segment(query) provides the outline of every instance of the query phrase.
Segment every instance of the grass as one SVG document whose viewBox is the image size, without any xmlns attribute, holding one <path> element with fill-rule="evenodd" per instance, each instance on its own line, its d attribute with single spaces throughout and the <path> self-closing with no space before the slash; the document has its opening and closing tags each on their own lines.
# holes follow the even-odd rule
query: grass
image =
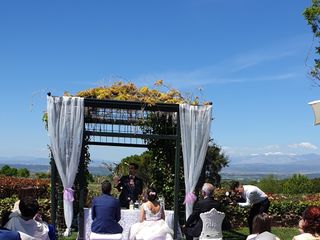
<svg viewBox="0 0 320 240">
<path fill-rule="evenodd" d="M 300 233 L 299 232 L 297 228 L 287 228 L 277 227 L 273 227 L 272 229 L 272 233 L 276 235 L 282 240 L 292 240 L 293 236 L 294 236 Z M 246 238 L 249 234 L 248 228 L 239 228 L 241 229 L 237 229 L 230 231 L 224 231 L 223 234 L 223 239 L 226 240 L 246 240 Z M 76 240 L 77 236 L 77 232 L 73 232 L 71 236 L 69 237 L 59 237 L 59 239 L 64 240 Z"/>
<path fill-rule="evenodd" d="M 59 236 L 59 240 L 61 239 L 62 240 L 76 240 L 77 238 L 77 232 L 72 232 L 71 236 L 67 237 L 60 236 L 62 237 Z"/>
<path fill-rule="evenodd" d="M 292 240 L 293 236 L 300 234 L 297 228 L 287 228 L 277 227 L 273 227 L 272 229 L 272 233 L 276 235 L 282 240 Z M 245 240 L 246 238 L 249 234 L 248 228 L 242 228 L 231 231 L 225 231 L 223 232 L 224 240 Z"/>
</svg>

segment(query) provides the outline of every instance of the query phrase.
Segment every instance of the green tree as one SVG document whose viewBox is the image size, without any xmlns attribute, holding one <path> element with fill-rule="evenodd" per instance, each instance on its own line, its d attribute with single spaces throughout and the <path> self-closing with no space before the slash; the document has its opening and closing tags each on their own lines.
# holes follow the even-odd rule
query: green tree
<svg viewBox="0 0 320 240">
<path fill-rule="evenodd" d="M 282 193 L 283 191 L 283 180 L 278 179 L 276 176 L 272 174 L 262 178 L 257 184 L 257 186 L 261 189 L 266 192 L 273 193 Z"/>
<path fill-rule="evenodd" d="M 1 168 L 0 173 L 1 175 L 8 176 L 17 176 L 17 174 L 18 170 L 16 168 L 12 168 L 8 165 L 5 165 Z"/>
<path fill-rule="evenodd" d="M 152 152 L 148 151 L 144 151 L 141 155 L 135 155 L 129 156 L 121 160 L 121 162 L 115 167 L 114 171 L 115 175 L 127 175 L 128 173 L 128 165 L 131 163 L 135 163 L 139 165 L 138 176 L 143 180 L 144 186 L 145 187 L 149 187 L 152 183 L 152 175 L 150 172 L 150 164 L 152 161 L 153 155 L 152 157 Z"/>
<path fill-rule="evenodd" d="M 286 194 L 297 194 L 312 193 L 313 184 L 312 184 L 311 180 L 306 177 L 306 176 L 299 174 L 294 174 L 293 176 L 287 179 L 286 180 L 283 185 L 283 192 Z"/>
<path fill-rule="evenodd" d="M 17 176 L 20 177 L 28 178 L 30 175 L 30 171 L 26 168 L 21 168 L 17 170 Z"/>
<path fill-rule="evenodd" d="M 314 35 L 314 38 L 317 42 L 315 48 L 315 52 L 318 56 L 320 53 L 320 46 L 319 42 L 320 32 L 320 1 L 318 0 L 312 0 L 312 2 L 311 6 L 305 9 L 303 13 L 304 16 L 307 21 L 308 25 L 310 25 L 312 31 Z M 320 60 L 317 56 L 314 60 L 314 65 L 310 72 L 310 75 L 316 80 L 320 80 Z M 319 83 L 316 84 L 320 85 Z"/>
<path fill-rule="evenodd" d="M 311 179 L 312 185 L 313 185 L 312 189 L 312 193 L 320 193 L 320 178 L 313 178 L 315 179 Z"/>
<path fill-rule="evenodd" d="M 222 169 L 223 167 L 227 167 L 229 163 L 228 157 L 222 152 L 221 148 L 214 143 L 210 143 L 208 147 L 202 172 L 198 183 L 198 187 L 200 187 L 205 182 L 209 182 L 216 186 L 217 187 L 221 187 L 221 177 L 219 173 Z"/>
<path fill-rule="evenodd" d="M 37 172 L 39 173 L 35 173 L 35 177 L 41 179 L 46 178 L 50 178 L 50 174 L 45 172 Z"/>
</svg>

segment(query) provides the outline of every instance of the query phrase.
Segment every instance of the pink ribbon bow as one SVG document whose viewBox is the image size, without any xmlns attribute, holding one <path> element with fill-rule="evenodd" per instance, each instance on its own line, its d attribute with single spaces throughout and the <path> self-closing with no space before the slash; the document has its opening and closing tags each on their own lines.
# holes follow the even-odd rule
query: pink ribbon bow
<svg viewBox="0 0 320 240">
<path fill-rule="evenodd" d="M 190 193 L 187 193 L 185 197 L 184 204 L 186 204 L 189 203 L 187 204 L 193 203 L 195 202 L 197 198 L 195 194 L 192 192 L 188 192 Z"/>
<path fill-rule="evenodd" d="M 63 196 L 64 200 L 71 202 L 74 201 L 74 190 L 71 188 L 65 188 L 63 192 Z"/>
</svg>

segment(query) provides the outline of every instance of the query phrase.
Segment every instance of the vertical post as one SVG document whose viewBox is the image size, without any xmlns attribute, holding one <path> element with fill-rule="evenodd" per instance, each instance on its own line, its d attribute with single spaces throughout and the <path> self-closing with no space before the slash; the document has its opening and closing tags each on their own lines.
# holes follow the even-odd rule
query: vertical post
<svg viewBox="0 0 320 240">
<path fill-rule="evenodd" d="M 176 136 L 176 140 L 175 159 L 175 170 L 174 189 L 174 239 L 177 239 L 178 226 L 179 222 L 179 190 L 179 185 L 180 165 L 180 159 L 181 139 L 180 122 L 180 118 L 179 111 L 178 109 L 177 115 L 177 119 Z"/>
<path fill-rule="evenodd" d="M 51 177 L 51 191 L 50 196 L 51 204 L 51 224 L 53 224 L 54 228 L 55 230 L 56 228 L 56 215 L 57 205 L 56 194 L 56 190 L 57 184 L 56 186 L 57 174 L 57 170 L 56 165 L 50 149 L 50 155 L 51 155 L 50 159 Z"/>
<path fill-rule="evenodd" d="M 83 132 L 83 137 L 81 153 L 80 161 L 79 166 L 79 173 L 78 173 L 80 177 L 79 178 L 79 205 L 78 224 L 78 228 L 79 234 L 77 239 L 80 240 L 86 239 L 84 237 L 85 233 L 84 214 L 84 190 L 85 184 L 84 180 L 85 176 L 84 166 L 85 158 L 85 143 L 86 145 L 85 139 L 85 135 Z M 85 132 L 85 127 L 84 130 Z"/>
</svg>

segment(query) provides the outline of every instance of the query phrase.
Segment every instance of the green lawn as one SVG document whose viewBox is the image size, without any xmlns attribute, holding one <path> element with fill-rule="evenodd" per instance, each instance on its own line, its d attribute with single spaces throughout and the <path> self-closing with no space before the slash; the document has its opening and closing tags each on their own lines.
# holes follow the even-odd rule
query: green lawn
<svg viewBox="0 0 320 240">
<path fill-rule="evenodd" d="M 272 229 L 272 233 L 276 235 L 282 240 L 292 240 L 293 236 L 299 234 L 298 229 L 294 228 L 285 228 L 275 227 L 273 228 Z M 241 228 L 233 231 L 224 231 L 223 234 L 224 237 L 222 238 L 225 240 L 245 240 L 248 234 L 249 234 L 248 229 L 249 228 Z M 73 234 L 69 237 L 59 237 L 59 239 L 66 240 L 75 240 L 77 236 L 77 233 L 71 233 Z"/>
<path fill-rule="evenodd" d="M 277 227 L 273 227 L 272 229 L 272 233 L 276 235 L 282 240 L 292 240 L 293 236 L 294 236 L 300 233 L 299 232 L 297 228 L 287 228 Z M 249 233 L 248 228 L 239 228 L 241 229 L 237 229 L 234 231 L 227 231 L 223 232 L 224 239 L 227 240 L 245 240 L 247 236 Z"/>
<path fill-rule="evenodd" d="M 71 236 L 69 237 L 65 237 L 61 236 L 61 238 L 59 235 L 59 240 L 61 239 L 64 240 L 76 240 L 77 236 L 77 232 L 72 232 Z"/>
</svg>

